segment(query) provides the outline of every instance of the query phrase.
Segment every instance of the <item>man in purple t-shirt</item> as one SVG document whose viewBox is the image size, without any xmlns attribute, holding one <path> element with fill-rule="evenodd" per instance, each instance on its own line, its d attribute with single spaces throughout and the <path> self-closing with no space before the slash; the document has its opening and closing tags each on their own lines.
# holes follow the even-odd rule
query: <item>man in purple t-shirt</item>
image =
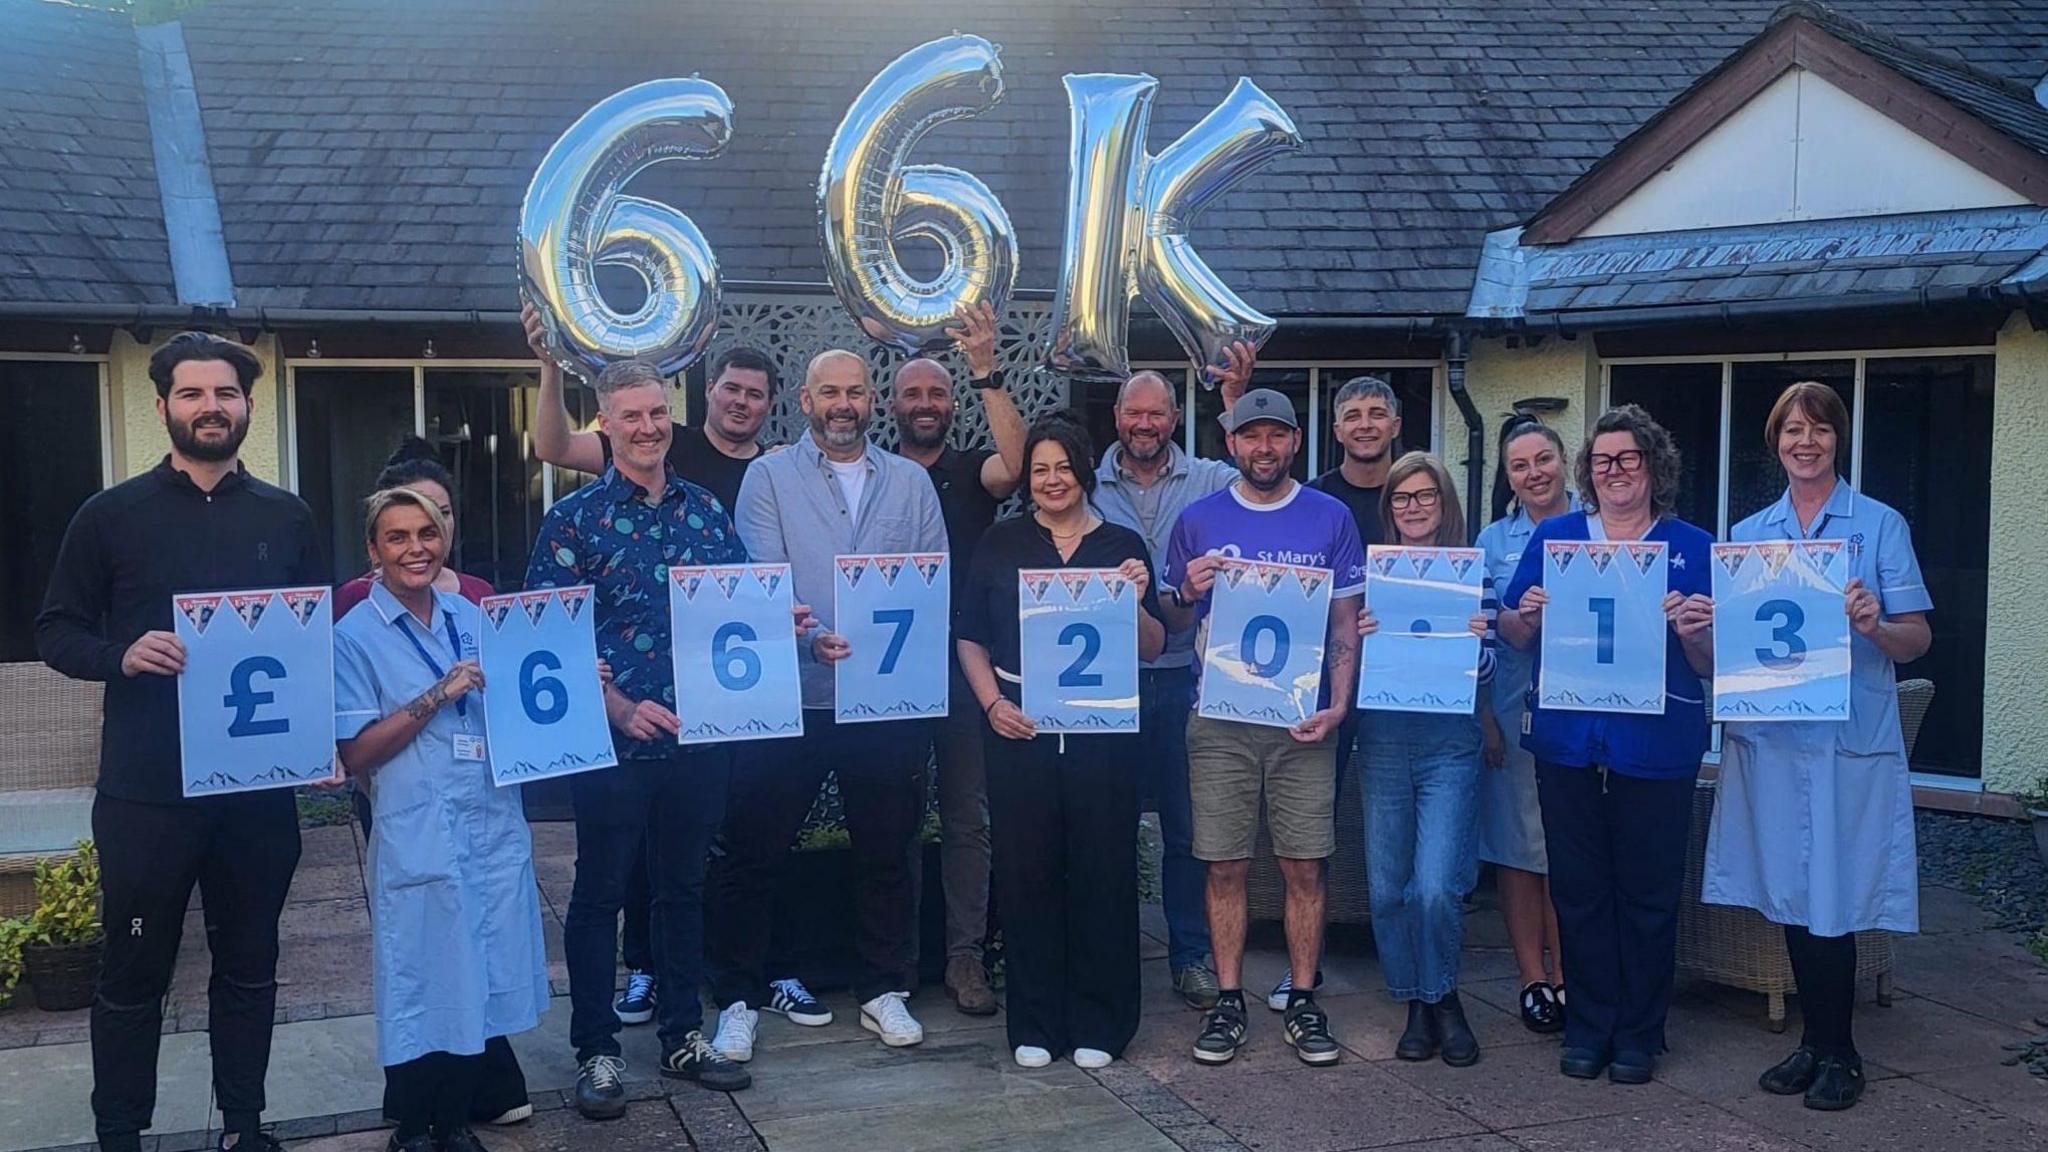
<svg viewBox="0 0 2048 1152">
<path fill-rule="evenodd" d="M 1357 620 L 1365 577 L 1365 559 L 1353 518 L 1342 501 L 1294 482 L 1289 472 L 1302 440 L 1291 400 L 1271 389 L 1254 389 L 1233 406 L 1228 441 L 1240 473 L 1231 486 L 1186 506 L 1171 537 L 1162 575 L 1162 608 L 1172 631 L 1206 620 L 1216 571 L 1226 557 L 1327 568 L 1333 580 L 1321 707 L 1291 729 L 1191 716 L 1186 727 L 1193 814 L 1193 856 L 1208 863 L 1206 904 L 1221 994 L 1193 1048 L 1197 1062 L 1227 1063 L 1246 1040 L 1247 1018 L 1241 982 L 1247 916 L 1246 882 L 1263 793 L 1271 841 L 1285 884 L 1285 918 L 1292 982 L 1285 1018 L 1286 1039 L 1306 1064 L 1338 1063 L 1342 1050 L 1330 1035 L 1327 1015 L 1312 999 L 1324 925 L 1324 860 L 1334 851 L 1335 737 L 1353 692 L 1358 650 Z"/>
</svg>

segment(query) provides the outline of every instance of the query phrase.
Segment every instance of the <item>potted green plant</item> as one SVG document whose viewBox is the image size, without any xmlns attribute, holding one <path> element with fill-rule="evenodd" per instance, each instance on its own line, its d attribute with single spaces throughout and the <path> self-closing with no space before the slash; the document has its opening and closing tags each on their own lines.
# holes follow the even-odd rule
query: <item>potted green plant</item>
<svg viewBox="0 0 2048 1152">
<path fill-rule="evenodd" d="M 0 918 L 0 1009 L 12 1004 L 14 991 L 21 977 L 21 949 L 31 933 L 31 920 L 26 917 Z"/>
<path fill-rule="evenodd" d="M 36 908 L 28 919 L 28 933 L 20 948 L 20 970 L 32 989 L 37 1006 L 45 1011 L 66 1011 L 90 1006 L 98 979 L 103 935 L 99 904 L 100 868 L 95 846 L 89 841 L 79 841 L 72 856 L 39 862 L 35 876 Z"/>
</svg>

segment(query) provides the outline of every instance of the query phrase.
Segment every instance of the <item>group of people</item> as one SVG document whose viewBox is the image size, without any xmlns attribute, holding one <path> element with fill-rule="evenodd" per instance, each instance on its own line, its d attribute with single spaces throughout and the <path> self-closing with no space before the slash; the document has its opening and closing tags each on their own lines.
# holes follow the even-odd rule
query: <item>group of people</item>
<svg viewBox="0 0 2048 1152">
<path fill-rule="evenodd" d="M 1479 705 L 1470 717 L 1353 710 L 1360 651 L 1379 626 L 1365 597 L 1369 545 L 1464 546 L 1469 536 L 1451 471 L 1428 453 L 1401 453 L 1401 400 L 1382 379 L 1358 377 L 1334 397 L 1340 465 L 1305 485 L 1291 476 L 1303 439 L 1291 399 L 1250 384 L 1254 350 L 1240 343 L 1219 368 L 1230 461 L 1193 459 L 1176 444 L 1179 400 L 1163 376 L 1141 371 L 1120 386 L 1105 452 L 1066 415 L 1025 423 L 996 368 L 994 316 L 964 312 L 955 331 L 995 450 L 954 449 L 955 379 L 937 360 L 911 360 L 893 378 L 894 453 L 870 441 L 876 390 L 862 356 L 832 349 L 809 362 L 798 399 L 808 432 L 779 449 L 759 442 L 778 382 L 767 356 L 733 348 L 710 365 L 703 421 L 678 426 L 660 373 L 640 361 L 615 362 L 596 379 L 598 431 L 576 431 L 534 313 L 527 332 L 543 363 L 535 445 L 542 459 L 598 474 L 547 512 L 525 578 L 528 589 L 588 584 L 618 766 L 571 777 L 578 855 L 564 931 L 578 1110 L 597 1120 L 625 1111 L 621 1026 L 655 1019 L 663 1074 L 728 1092 L 749 1086 L 761 1012 L 820 1027 L 834 1015 L 795 975 L 769 968 L 776 880 L 824 779 L 836 774 L 850 838 L 859 1023 L 889 1047 L 918 1044 L 915 851 L 931 762 L 937 762 L 949 995 L 962 1013 L 997 1011 L 982 955 L 993 889 L 1005 940 L 1008 1039 L 1018 1065 L 1109 1065 L 1136 1034 L 1141 1002 L 1135 861 L 1140 808 L 1158 811 L 1171 983 L 1202 1014 L 1192 1058 L 1220 1065 L 1246 1045 L 1246 880 L 1262 815 L 1284 883 L 1288 975 L 1265 997 L 1302 1062 L 1336 1064 L 1344 1053 L 1320 1004 L 1326 861 L 1363 849 L 1386 990 L 1408 1013 L 1397 1056 L 1469 1066 L 1482 1056 L 1459 999 L 1463 906 L 1483 862 L 1495 865 L 1528 1028 L 1563 1033 L 1562 1072 L 1640 1084 L 1662 1053 L 1692 789 L 1709 736 L 1701 680 L 1711 673 L 1710 533 L 1673 517 L 1678 449 L 1640 407 L 1601 414 L 1569 480 L 1559 434 L 1526 416 L 1504 426 L 1497 455 L 1511 511 L 1477 534 L 1485 559 Z M 289 792 L 180 796 L 172 592 L 326 583 L 310 511 L 239 464 L 260 362 L 240 344 L 191 332 L 160 347 L 149 365 L 172 450 L 159 467 L 88 500 L 67 532 L 37 631 L 41 654 L 58 671 L 108 684 L 95 836 L 102 856 L 107 950 L 92 1019 L 95 1116 L 103 1149 L 134 1151 L 151 1118 L 162 1007 L 192 887 L 202 890 L 213 962 L 210 1025 L 223 1148 L 278 1148 L 261 1126 L 281 910 L 300 848 Z M 337 755 L 364 797 L 378 1038 L 394 1152 L 476 1152 L 475 1125 L 531 1114 L 507 1038 L 536 1024 L 549 996 L 531 845 L 516 791 L 491 785 L 477 659 L 482 582 L 453 572 L 454 483 L 420 444 L 396 457 L 365 505 L 365 576 L 336 593 Z M 1751 906 L 1784 925 L 1807 1019 L 1801 1046 L 1760 1083 L 1819 1108 L 1848 1107 L 1863 1087 L 1850 1025 L 1858 929 L 1917 927 L 1912 817 L 1891 669 L 1926 651 L 1928 602 L 1902 517 L 1839 479 L 1848 416 L 1831 389 L 1800 383 L 1779 398 L 1765 437 L 1790 480 L 1779 503 L 1734 527 L 1732 539 L 1846 539 L 1855 574 L 1843 606 L 1855 632 L 1851 721 L 1729 726 L 1704 898 Z M 665 569 L 745 561 L 790 564 L 805 719 L 802 737 L 740 745 L 679 745 Z M 1533 706 L 1546 540 L 1662 540 L 1672 554 L 1663 714 L 1562 712 Z M 953 556 L 953 711 L 943 720 L 840 726 L 831 712 L 833 664 L 851 654 L 831 615 L 836 555 L 945 551 Z M 1140 732 L 1041 735 L 1020 708 L 1019 570 L 1114 568 L 1139 592 Z M 1327 568 L 1333 581 L 1319 699 L 1290 729 L 1191 715 L 1218 570 L 1229 557 Z M 1338 845 L 1334 817 L 1339 767 L 1360 755 L 1365 844 Z M 1021 490 L 1022 510 L 997 523 L 998 504 Z M 619 989 L 621 915 L 629 974 Z"/>
</svg>

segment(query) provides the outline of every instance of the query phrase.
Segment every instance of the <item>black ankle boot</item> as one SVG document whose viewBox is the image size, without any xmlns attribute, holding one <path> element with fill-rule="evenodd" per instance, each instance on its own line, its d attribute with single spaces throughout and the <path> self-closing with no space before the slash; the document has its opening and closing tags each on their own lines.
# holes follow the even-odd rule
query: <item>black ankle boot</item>
<svg viewBox="0 0 2048 1152">
<path fill-rule="evenodd" d="M 1458 994 L 1453 990 L 1432 1007 L 1434 1029 L 1441 1038 L 1441 1057 L 1447 1065 L 1458 1067 L 1470 1066 L 1480 1059 L 1480 1047 L 1468 1023 Z"/>
<path fill-rule="evenodd" d="M 1441 1036 L 1435 1016 L 1430 1007 L 1419 1000 L 1408 1001 L 1408 1017 L 1405 1029 L 1397 1045 L 1396 1056 L 1402 1060 L 1417 1061 L 1428 1060 L 1437 1054 Z"/>
</svg>

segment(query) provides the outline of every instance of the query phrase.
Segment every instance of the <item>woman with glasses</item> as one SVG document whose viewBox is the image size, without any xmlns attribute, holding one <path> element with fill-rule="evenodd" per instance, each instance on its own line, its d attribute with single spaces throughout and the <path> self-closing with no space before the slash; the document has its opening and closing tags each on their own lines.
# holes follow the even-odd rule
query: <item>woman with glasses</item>
<svg viewBox="0 0 2048 1152">
<path fill-rule="evenodd" d="M 1731 723 L 1725 726 L 1718 800 L 1707 846 L 1703 900 L 1749 907 L 1782 926 L 1800 997 L 1804 1029 L 1798 1050 L 1760 1076 L 1760 1086 L 1774 1095 L 1803 1095 L 1805 1107 L 1828 1112 L 1852 1107 L 1863 1092 L 1862 1064 L 1852 1037 L 1858 931 L 1916 932 L 1918 881 L 1912 790 L 1897 706 L 1895 667 L 1923 656 L 1932 642 L 1927 615 L 1932 606 L 1904 518 L 1895 509 L 1852 490 L 1837 471 L 1851 434 L 1847 408 L 1836 391 L 1816 381 L 1793 383 L 1776 402 L 1766 422 L 1765 439 L 1789 479 L 1783 498 L 1732 528 L 1731 541 L 1846 540 L 1849 568 L 1843 607 L 1851 625 L 1850 713 L 1847 722 Z"/>
<path fill-rule="evenodd" d="M 1493 630 L 1496 611 L 1490 576 L 1485 579 L 1481 610 L 1469 619 L 1469 627 L 1481 640 L 1477 715 L 1382 711 L 1363 712 L 1359 735 L 1372 927 L 1389 995 L 1407 1005 L 1407 1024 L 1395 1050 L 1399 1059 L 1420 1061 L 1439 1055 L 1450 1066 L 1470 1066 L 1481 1056 L 1457 992 L 1463 932 L 1463 901 L 1476 882 L 1476 810 L 1482 759 L 1482 730 L 1494 722 L 1485 697 L 1494 672 Z M 1426 548 L 1465 547 L 1465 520 L 1451 475 L 1435 456 L 1412 451 L 1391 466 L 1381 501 L 1382 538 L 1392 544 Z M 1357 619 L 1361 637 L 1370 637 L 1379 627 L 1368 598 Z"/>
<path fill-rule="evenodd" d="M 1648 541 L 1668 545 L 1669 587 L 1663 599 L 1665 706 L 1656 714 L 1558 710 L 1531 705 L 1523 745 L 1536 758 L 1538 792 L 1561 945 L 1572 966 L 1561 1072 L 1590 1080 L 1605 1071 L 1615 1084 L 1646 1083 L 1665 1047 L 1664 1028 L 1674 977 L 1677 917 L 1695 780 L 1709 738 L 1701 678 L 1711 674 L 1711 534 L 1672 515 L 1680 468 L 1679 453 L 1668 433 L 1639 406 L 1625 405 L 1601 415 L 1575 469 L 1584 510 L 1549 517 L 1535 527 L 1503 600 L 1500 633 L 1515 647 L 1534 652 L 1546 623 L 1545 546 L 1550 541 Z"/>
<path fill-rule="evenodd" d="M 1502 645 L 1488 703 L 1495 724 L 1486 731 L 1485 770 L 1479 781 L 1478 859 L 1494 865 L 1502 914 L 1520 978 L 1519 1006 L 1523 1025 L 1535 1033 L 1553 1033 L 1564 1029 L 1564 966 L 1549 885 L 1547 856 L 1539 807 L 1534 756 L 1520 746 L 1532 667 L 1530 655 Z M 1507 512 L 1479 533 L 1477 542 L 1496 588 L 1507 587 L 1538 524 L 1579 507 L 1566 475 L 1567 459 L 1559 434 L 1531 416 L 1517 414 L 1504 425 L 1500 436 L 1495 490 L 1496 510 Z"/>
</svg>

